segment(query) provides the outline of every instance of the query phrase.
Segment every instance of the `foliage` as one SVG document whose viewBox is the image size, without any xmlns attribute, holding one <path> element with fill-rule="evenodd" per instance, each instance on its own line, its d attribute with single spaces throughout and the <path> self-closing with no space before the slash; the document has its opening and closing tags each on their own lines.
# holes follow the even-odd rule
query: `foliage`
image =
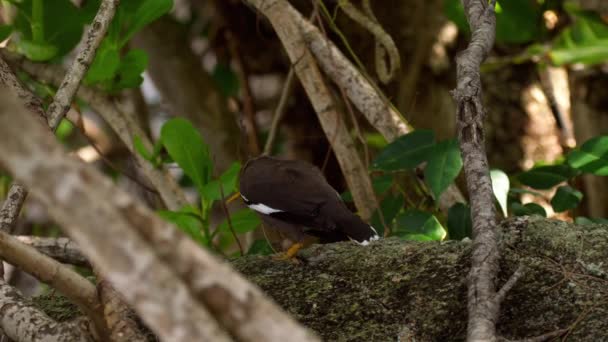
<svg viewBox="0 0 608 342">
<path fill-rule="evenodd" d="M 456 178 L 462 168 L 462 161 L 456 140 L 448 140 L 436 143 L 432 131 L 418 130 L 400 137 L 383 148 L 372 164 L 372 173 L 382 172 L 380 176 L 376 175 L 373 179 L 373 186 L 380 200 L 380 207 L 371 220 L 372 225 L 387 235 L 395 235 L 405 239 L 424 240 L 460 239 L 471 236 L 472 227 L 469 206 L 464 203 L 457 203 L 450 208 L 446 218 L 433 208 L 429 208 L 406 201 L 414 190 L 421 191 L 436 200 Z M 600 136 L 591 139 L 569 153 L 563 161 L 550 165 L 540 165 L 529 170 L 510 177 L 501 170 L 490 170 L 494 194 L 503 216 L 539 215 L 546 217 L 548 212 L 540 205 L 535 203 L 521 203 L 519 197 L 523 194 L 544 198 L 543 191 L 559 186 L 548 201 L 556 213 L 575 209 L 581 202 L 584 194 L 567 184 L 581 174 L 608 175 L 608 136 Z M 407 192 L 397 186 L 397 179 L 401 173 L 411 173 L 425 162 L 424 181 L 428 189 L 411 189 Z M 346 200 L 352 200 L 346 192 L 342 197 Z M 383 226 L 389 228 L 388 232 L 384 232 Z"/>
<path fill-rule="evenodd" d="M 158 167 L 167 162 L 175 162 L 192 182 L 197 190 L 200 197 L 200 207 L 188 206 L 176 211 L 163 210 L 159 212 L 159 216 L 174 224 L 200 244 L 207 247 L 222 251 L 233 242 L 233 237 L 227 218 L 213 229 L 211 228 L 210 215 L 212 209 L 217 201 L 224 201 L 228 196 L 236 191 L 240 167 L 238 162 L 234 163 L 218 177 L 213 177 L 214 165 L 208 147 L 200 134 L 189 121 L 179 118 L 175 118 L 166 122 L 161 129 L 160 139 L 156 143 L 153 151 L 148 151 L 138 138 L 134 140 L 134 148 L 146 159 Z M 232 227 L 236 233 L 244 233 L 254 230 L 260 223 L 259 218 L 250 209 L 243 209 L 231 215 L 230 220 Z M 161 157 L 163 149 L 169 155 L 170 159 Z M 259 253 L 266 249 L 260 248 L 255 249 L 252 253 Z"/>
<path fill-rule="evenodd" d="M 555 65 L 573 64 L 578 63 L 590 65 L 600 64 L 608 60 L 608 24 L 598 13 L 582 10 L 570 2 L 565 2 L 525 0 L 498 0 L 495 8 L 497 21 L 496 32 L 496 42 L 500 45 L 526 45 L 523 60 L 536 60 L 547 61 Z M 460 0 L 444 0 L 444 12 L 448 18 L 454 22 L 462 32 L 469 33 L 468 24 Z M 566 25 L 557 33 L 548 33 L 543 20 L 543 13 L 548 10 L 566 14 L 570 17 L 570 23 Z M 522 63 L 522 56 L 518 56 L 511 59 L 513 63 Z"/>
<path fill-rule="evenodd" d="M 15 50 L 33 61 L 42 62 L 60 59 L 72 51 L 81 39 L 85 26 L 91 23 L 99 7 L 100 0 L 85 1 L 83 8 L 78 8 L 69 0 L 55 0 L 51 1 L 37 0 L 8 0 L 18 11 L 13 25 L 0 25 L 0 41 L 15 32 L 13 42 Z M 142 74 L 147 67 L 148 57 L 146 53 L 137 49 L 127 49 L 127 44 L 132 37 L 145 26 L 169 11 L 173 5 L 172 0 L 129 0 L 121 2 L 110 25 L 106 36 L 102 41 L 94 60 L 87 73 L 84 82 L 89 85 L 97 85 L 110 92 L 139 86 L 143 82 Z"/>
</svg>

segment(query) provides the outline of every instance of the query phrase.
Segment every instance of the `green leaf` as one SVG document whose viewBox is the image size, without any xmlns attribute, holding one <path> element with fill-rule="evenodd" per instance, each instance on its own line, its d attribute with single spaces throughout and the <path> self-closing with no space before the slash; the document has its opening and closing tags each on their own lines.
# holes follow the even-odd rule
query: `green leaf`
<svg viewBox="0 0 608 342">
<path fill-rule="evenodd" d="M 169 12 L 173 6 L 173 0 L 133 0 L 125 2 L 127 3 L 131 2 L 130 7 L 125 7 L 125 14 L 130 15 L 130 21 L 127 29 L 121 41 L 120 47 L 125 45 L 133 36 L 137 32 L 150 23 L 159 18 L 164 14 Z"/>
<path fill-rule="evenodd" d="M 415 167 L 429 158 L 432 150 L 435 145 L 433 132 L 429 130 L 417 130 L 404 135 L 398 138 L 388 145 L 379 155 L 373 163 L 373 168 L 391 171 L 392 170 L 410 169 Z"/>
<path fill-rule="evenodd" d="M 220 176 L 219 180 L 214 180 L 206 184 L 201 191 L 201 196 L 206 200 L 210 202 L 218 200 L 222 198 L 219 185 L 221 181 L 223 193 L 225 197 L 227 197 L 236 190 L 237 181 L 239 173 L 241 166 L 239 162 L 235 162 Z"/>
<path fill-rule="evenodd" d="M 472 238 L 472 222 L 470 212 L 470 208 L 468 205 L 461 203 L 456 203 L 449 209 L 447 223 L 449 235 L 450 239 L 457 240 L 461 240 L 467 237 Z"/>
<path fill-rule="evenodd" d="M 570 15 L 574 17 L 575 23 L 561 32 L 554 42 L 551 50 L 549 56 L 555 65 L 581 63 L 591 65 L 605 62 L 608 58 L 608 26 L 597 13 L 589 11 L 581 11 L 576 9 L 571 6 L 566 6 Z"/>
<path fill-rule="evenodd" d="M 570 152 L 567 157 L 568 163 L 572 167 L 581 171 L 591 173 L 600 176 L 608 176 L 608 135 L 595 137 L 587 141 L 577 149 Z"/>
<path fill-rule="evenodd" d="M 85 84 L 91 84 L 113 80 L 120 65 L 120 56 L 118 47 L 105 38 L 97 51 L 95 58 L 88 71 L 85 77 Z"/>
<path fill-rule="evenodd" d="M 85 24 L 89 23 L 92 17 L 86 14 L 98 8 L 99 1 L 88 0 L 84 8 L 79 9 L 69 0 L 55 0 L 51 1 L 43 1 L 43 17 L 41 30 L 44 34 L 45 43 L 56 48 L 54 56 L 64 56 L 69 52 L 77 45 L 81 38 Z M 20 32 L 23 40 L 34 41 L 31 26 L 32 0 L 24 0 L 17 4 L 13 3 L 18 9 L 14 24 L 15 30 Z"/>
<path fill-rule="evenodd" d="M 143 50 L 137 49 L 132 49 L 123 57 L 117 70 L 116 71 L 116 78 L 115 83 L 112 88 L 114 90 L 118 90 L 137 87 L 141 85 L 143 81 L 142 75 L 148 64 L 148 55 Z"/>
<path fill-rule="evenodd" d="M 55 132 L 55 134 L 59 141 L 60 141 L 64 142 L 74 130 L 74 125 L 68 120 L 64 118 L 60 122 L 60 123 Z"/>
<path fill-rule="evenodd" d="M 444 12 L 445 16 L 455 24 L 461 32 L 468 34 L 470 33 L 470 29 L 464 10 L 464 8 L 460 0 L 444 0 L 443 4 Z"/>
<path fill-rule="evenodd" d="M 183 170 L 186 175 L 191 179 L 201 194 L 204 187 L 209 181 L 211 175 L 212 165 L 207 146 L 198 131 L 192 125 L 189 121 L 181 118 L 175 118 L 166 122 L 161 129 L 161 137 L 162 143 L 170 156 Z"/>
<path fill-rule="evenodd" d="M 399 211 L 403 208 L 404 204 L 404 197 L 400 194 L 394 195 L 390 194 L 384 198 L 380 204 L 380 209 L 382 213 L 384 221 L 387 227 L 391 227 L 394 220 Z M 380 217 L 379 210 L 376 210 L 373 215 L 371 220 L 371 224 L 378 232 L 382 236 L 384 233 L 384 226 Z"/>
<path fill-rule="evenodd" d="M 271 246 L 266 239 L 260 239 L 254 241 L 248 250 L 246 254 L 249 255 L 270 255 L 274 253 L 274 252 Z"/>
<path fill-rule="evenodd" d="M 496 39 L 497 43 L 520 44 L 531 42 L 539 38 L 542 26 L 542 12 L 540 7 L 536 1 L 524 0 L 503 0 L 498 2 L 496 9 Z"/>
<path fill-rule="evenodd" d="M 239 80 L 236 74 L 230 67 L 230 66 L 223 63 L 218 63 L 215 67 L 212 72 L 212 77 L 217 85 L 221 93 L 226 97 L 233 97 L 238 95 L 239 87 Z"/>
<path fill-rule="evenodd" d="M 13 26 L 11 25 L 0 25 L 0 42 L 1 42 L 7 39 L 11 34 L 13 30 Z"/>
<path fill-rule="evenodd" d="M 387 175 L 383 175 L 372 179 L 372 186 L 376 194 L 381 195 L 385 193 L 389 189 L 390 189 L 393 184 L 393 179 L 392 175 L 388 174 Z M 348 202 L 352 202 L 353 200 L 351 191 L 346 191 L 340 195 L 343 201 Z"/>
<path fill-rule="evenodd" d="M 567 165 L 563 164 L 555 165 L 536 167 L 528 171 L 522 173 L 517 176 L 517 179 L 523 184 L 536 189 L 548 189 L 558 184 L 566 181 L 576 175 L 576 171 Z"/>
<path fill-rule="evenodd" d="M 570 209 L 577 207 L 583 198 L 583 194 L 579 191 L 569 186 L 560 186 L 557 190 L 554 196 L 551 201 L 551 205 L 556 212 L 563 212 Z"/>
<path fill-rule="evenodd" d="M 248 208 L 244 208 L 231 214 L 230 217 L 232 225 L 236 233 L 246 233 L 253 230 L 261 224 L 260 220 L 256 213 Z M 217 228 L 221 231 L 230 231 L 226 218 Z"/>
<path fill-rule="evenodd" d="M 174 211 L 162 210 L 157 212 L 158 215 L 166 221 L 174 224 L 179 228 L 202 246 L 206 245 L 208 241 L 205 238 L 202 234 L 202 224 L 200 220 L 196 215 L 192 213 L 186 207 L 180 211 Z"/>
<path fill-rule="evenodd" d="M 397 222 L 395 231 L 395 235 L 405 240 L 428 241 L 440 241 L 444 239 L 446 235 L 446 231 L 433 214 L 414 209 L 410 209 L 403 213 L 397 217 Z"/>
<path fill-rule="evenodd" d="M 510 185 L 509 179 L 507 175 L 502 171 L 497 169 L 492 169 L 490 173 L 494 195 L 502 211 L 504 217 L 508 217 L 507 206 L 507 201 Z"/>
<path fill-rule="evenodd" d="M 57 55 L 58 51 L 57 47 L 49 43 L 44 42 L 40 43 L 35 43 L 32 41 L 22 39 L 17 42 L 17 52 L 23 54 L 29 59 L 36 62 L 40 62 L 47 61 L 51 59 Z"/>
<path fill-rule="evenodd" d="M 524 205 L 517 203 L 513 203 L 511 207 L 514 215 L 517 216 L 524 216 L 539 215 L 543 217 L 547 217 L 546 212 L 543 207 L 535 203 L 528 203 Z"/>
<path fill-rule="evenodd" d="M 425 171 L 425 181 L 433 193 L 435 199 L 439 199 L 440 195 L 451 184 L 461 171 L 463 165 L 457 139 L 451 139 L 437 143 L 430 153 Z"/>
<path fill-rule="evenodd" d="M 153 160 L 153 156 L 151 152 L 147 150 L 139 136 L 135 135 L 133 139 L 133 142 L 134 148 L 144 159 L 149 161 L 152 162 Z"/>
</svg>

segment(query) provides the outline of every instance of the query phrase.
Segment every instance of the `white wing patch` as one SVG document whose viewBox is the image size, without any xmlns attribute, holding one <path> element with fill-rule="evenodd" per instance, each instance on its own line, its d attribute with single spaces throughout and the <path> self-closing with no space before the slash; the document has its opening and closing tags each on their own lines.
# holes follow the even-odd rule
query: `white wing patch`
<svg viewBox="0 0 608 342">
<path fill-rule="evenodd" d="M 377 233 L 377 232 L 374 227 L 370 225 L 370 228 L 377 234 L 373 236 L 368 240 L 367 240 L 360 242 L 350 239 L 353 241 L 362 246 L 366 246 L 370 244 L 371 242 L 379 240 L 380 237 L 379 236 Z"/>
<path fill-rule="evenodd" d="M 263 214 L 269 215 L 270 214 L 279 212 L 283 212 L 283 210 L 275 209 L 261 203 L 257 203 L 259 204 L 254 204 L 248 205 L 249 208 Z"/>
</svg>

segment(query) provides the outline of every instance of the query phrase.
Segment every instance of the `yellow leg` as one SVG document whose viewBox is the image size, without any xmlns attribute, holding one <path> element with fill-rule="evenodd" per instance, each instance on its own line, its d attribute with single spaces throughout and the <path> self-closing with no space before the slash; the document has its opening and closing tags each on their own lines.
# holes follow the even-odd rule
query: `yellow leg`
<svg viewBox="0 0 608 342">
<path fill-rule="evenodd" d="M 294 243 L 286 252 L 275 255 L 275 259 L 280 260 L 289 260 L 296 263 L 297 263 L 301 262 L 295 257 L 298 251 L 304 247 L 304 243 Z"/>
<path fill-rule="evenodd" d="M 295 257 L 295 256 L 299 250 L 303 248 L 305 246 L 301 243 L 295 243 L 289 248 L 285 254 L 286 258 L 292 259 L 291 258 Z"/>
</svg>

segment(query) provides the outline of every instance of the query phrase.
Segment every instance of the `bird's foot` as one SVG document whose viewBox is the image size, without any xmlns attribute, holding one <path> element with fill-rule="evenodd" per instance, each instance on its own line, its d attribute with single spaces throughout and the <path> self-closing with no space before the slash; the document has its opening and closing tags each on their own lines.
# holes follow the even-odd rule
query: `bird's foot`
<svg viewBox="0 0 608 342">
<path fill-rule="evenodd" d="M 276 260 L 281 260 L 285 261 L 288 260 L 294 263 L 299 264 L 302 262 L 296 257 L 297 252 L 302 248 L 305 246 L 301 243 L 295 243 L 285 252 L 279 253 L 274 256 L 275 261 Z"/>
</svg>

